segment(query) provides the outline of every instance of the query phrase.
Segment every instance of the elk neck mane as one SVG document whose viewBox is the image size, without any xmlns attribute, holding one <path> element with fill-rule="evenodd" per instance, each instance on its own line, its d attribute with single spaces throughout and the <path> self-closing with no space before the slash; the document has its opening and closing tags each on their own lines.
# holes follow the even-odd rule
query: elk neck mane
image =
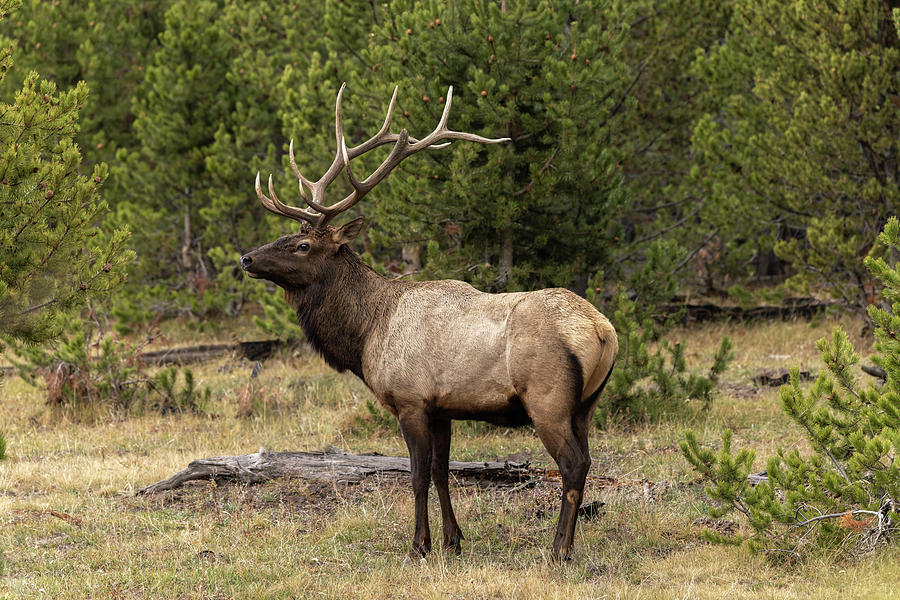
<svg viewBox="0 0 900 600">
<path fill-rule="evenodd" d="M 387 279 L 377 273 L 346 245 L 341 245 L 334 260 L 315 282 L 302 288 L 285 288 L 285 300 L 295 309 L 300 324 L 308 340 L 323 357 L 329 365 L 339 371 L 349 370 L 362 379 L 362 357 L 367 339 L 381 326 L 385 326 L 396 307 L 402 292 L 411 283 Z"/>
</svg>

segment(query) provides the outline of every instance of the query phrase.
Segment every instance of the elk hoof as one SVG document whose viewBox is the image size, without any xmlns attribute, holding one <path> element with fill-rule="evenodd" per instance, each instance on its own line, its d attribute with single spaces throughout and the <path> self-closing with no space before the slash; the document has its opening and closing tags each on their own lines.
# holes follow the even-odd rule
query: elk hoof
<svg viewBox="0 0 900 600">
<path fill-rule="evenodd" d="M 444 549 L 457 555 L 461 554 L 461 541 L 463 537 L 461 533 L 460 533 L 444 538 Z"/>
<path fill-rule="evenodd" d="M 571 561 L 573 557 L 571 551 L 567 550 L 563 552 L 559 552 L 555 549 L 553 549 L 550 554 L 550 561 L 554 563 L 560 563 L 567 562 Z"/>
<path fill-rule="evenodd" d="M 403 558 L 402 563 L 403 567 L 420 565 L 424 565 L 427 561 L 425 557 L 420 555 L 414 556 L 413 557 L 411 553 Z"/>
<path fill-rule="evenodd" d="M 408 558 L 412 561 L 418 561 L 426 556 L 431 550 L 431 542 L 426 542 L 422 544 L 414 543 L 411 548 L 408 554 Z"/>
</svg>

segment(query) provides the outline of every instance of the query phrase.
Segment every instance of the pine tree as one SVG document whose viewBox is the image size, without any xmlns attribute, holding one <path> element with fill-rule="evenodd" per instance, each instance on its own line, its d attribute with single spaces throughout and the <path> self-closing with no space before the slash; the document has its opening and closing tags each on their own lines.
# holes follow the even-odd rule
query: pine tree
<svg viewBox="0 0 900 600">
<path fill-rule="evenodd" d="M 1 89 L 6 93 L 13 93 L 21 87 L 28 72 L 35 70 L 62 89 L 68 89 L 83 80 L 91 90 L 91 100 L 81 112 L 80 129 L 76 138 L 87 163 L 114 163 L 116 150 L 132 144 L 131 125 L 134 119 L 131 100 L 135 88 L 144 76 L 147 60 L 163 27 L 163 16 L 171 0 L 126 0 L 115 2 L 97 2 L 85 0 L 26 0 L 26 6 L 12 18 L 0 23 L 0 31 L 16 40 L 18 49 L 16 62 Z"/>
<path fill-rule="evenodd" d="M 97 227 L 107 210 L 107 204 L 100 198 L 99 189 L 107 173 L 105 165 L 94 166 L 91 176 L 81 176 L 81 156 L 74 139 L 78 131 L 78 115 L 89 95 L 83 83 L 66 92 L 58 92 L 55 85 L 32 72 L 25 78 L 23 86 L 12 103 L 0 103 L 0 144 L 4 149 L 0 159 L 0 334 L 13 341 L 42 342 L 58 336 L 70 311 L 84 305 L 90 298 L 105 294 L 124 280 L 123 267 L 132 254 L 123 248 L 129 234 L 124 228 L 103 234 Z M 12 42 L 3 39 L 0 57 L 0 79 L 11 67 Z M 7 1 L 0 5 L 0 14 L 4 15 L 19 2 Z"/>
<path fill-rule="evenodd" d="M 718 0 L 649 0 L 631 3 L 635 12 L 625 50 L 626 61 L 634 73 L 632 93 L 636 100 L 626 113 L 618 135 L 623 154 L 622 165 L 628 209 L 623 239 L 627 247 L 617 259 L 625 265 L 625 271 L 639 270 L 647 255 L 648 245 L 657 239 L 674 240 L 681 245 L 679 263 L 696 254 L 698 248 L 717 239 L 716 223 L 708 223 L 702 217 L 707 198 L 691 186 L 689 176 L 694 160 L 690 142 L 694 125 L 700 117 L 711 109 L 711 94 L 704 94 L 707 83 L 696 76 L 691 67 L 693 62 L 717 46 L 726 35 L 734 2 Z M 678 274 L 681 281 L 696 276 L 681 265 Z"/>
<path fill-rule="evenodd" d="M 605 426 L 609 420 L 658 420 L 688 413 L 692 410 L 705 411 L 710 408 L 718 379 L 733 358 L 730 339 L 723 337 L 705 376 L 688 370 L 685 358 L 686 341 L 665 339 L 675 320 L 661 314 L 661 305 L 670 301 L 677 291 L 676 266 L 685 252 L 674 241 L 656 239 L 648 247 L 645 261 L 617 286 L 615 296 L 603 306 L 601 292 L 606 290 L 602 271 L 589 281 L 586 297 L 605 312 L 615 327 L 619 343 L 616 364 L 604 394 L 606 400 L 599 406 L 594 419 L 599 426 Z"/>
<path fill-rule="evenodd" d="M 790 384 L 781 388 L 781 401 L 784 412 L 807 438 L 813 452 L 805 457 L 796 449 L 780 450 L 766 462 L 766 480 L 754 487 L 746 478 L 753 468 L 754 456 L 750 451 L 731 452 L 731 431 L 724 432 L 722 449 L 718 454 L 700 446 L 694 434 L 689 432 L 681 446 L 686 459 L 710 482 L 706 494 L 718 504 L 710 512 L 716 517 L 736 510 L 746 516 L 753 533 L 749 540 L 750 547 L 796 556 L 824 546 L 865 551 L 884 541 L 893 541 L 900 523 L 897 507 L 900 500 L 900 469 L 894 460 L 900 445 L 900 342 L 896 332 L 900 330 L 900 264 L 885 260 L 900 251 L 900 221 L 892 216 L 864 264 L 884 287 L 884 299 L 891 309 L 871 305 L 868 312 L 876 327 L 876 362 L 888 373 L 883 387 L 859 385 L 851 369 L 860 360 L 844 331 L 836 327 L 831 339 L 820 339 L 817 345 L 827 368 L 807 392 L 801 388 L 797 368 L 792 370 Z M 742 537 L 726 540 L 714 535 L 719 541 L 742 542 Z"/>
<path fill-rule="evenodd" d="M 414 132 L 430 130 L 439 119 L 448 85 L 452 85 L 457 98 L 451 117 L 451 127 L 494 137 L 507 136 L 513 140 L 501 148 L 462 144 L 405 167 L 377 207 L 379 229 L 393 239 L 428 242 L 426 273 L 451 274 L 469 279 L 484 289 L 499 291 L 557 285 L 583 289 L 591 270 L 610 261 L 623 204 L 619 151 L 614 142 L 624 112 L 634 104 L 628 88 L 633 76 L 622 55 L 632 13 L 618 3 L 540 2 L 534 4 L 482 2 L 472 0 L 434 6 L 400 1 L 390 4 L 395 16 L 376 31 L 369 53 L 386 85 L 399 84 L 402 124 Z"/>
<path fill-rule="evenodd" d="M 900 150 L 900 54 L 897 30 L 882 0 L 844 0 L 828 2 L 738 0 L 735 5 L 726 43 L 699 57 L 694 70 L 707 86 L 717 107 L 697 124 L 692 142 L 699 158 L 693 172 L 698 192 L 710 198 L 703 217 L 727 242 L 726 251 L 734 268 L 750 273 L 752 258 L 770 249 L 793 264 L 797 273 L 791 282 L 802 291 L 822 291 L 862 310 L 872 298 L 874 281 L 861 264 L 870 243 L 899 202 L 897 157 Z"/>
<path fill-rule="evenodd" d="M 119 154 L 116 169 L 117 220 L 124 223 L 139 222 L 144 225 L 135 233 L 135 244 L 141 251 L 132 276 L 150 285 L 143 293 L 134 296 L 135 302 L 120 304 L 119 315 L 135 318 L 149 306 L 173 313 L 203 314 L 238 310 L 249 292 L 236 265 L 241 253 L 272 238 L 253 188 L 253 177 L 257 170 L 269 169 L 280 160 L 284 141 L 280 131 L 280 99 L 275 89 L 282 68 L 296 58 L 291 56 L 308 24 L 297 22 L 298 16 L 310 17 L 295 3 L 269 6 L 247 1 L 174 1 L 166 14 L 166 27 L 135 96 L 137 148 Z"/>
</svg>

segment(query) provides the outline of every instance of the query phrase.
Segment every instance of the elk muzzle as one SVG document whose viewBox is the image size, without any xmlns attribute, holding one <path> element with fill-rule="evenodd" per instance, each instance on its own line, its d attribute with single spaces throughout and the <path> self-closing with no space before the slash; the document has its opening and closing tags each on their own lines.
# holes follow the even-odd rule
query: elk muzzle
<svg viewBox="0 0 900 600">
<path fill-rule="evenodd" d="M 242 270 L 249 276 L 255 278 L 259 276 L 250 269 L 253 265 L 254 260 L 253 259 L 252 252 L 243 255 L 240 259 L 240 263 Z"/>
</svg>

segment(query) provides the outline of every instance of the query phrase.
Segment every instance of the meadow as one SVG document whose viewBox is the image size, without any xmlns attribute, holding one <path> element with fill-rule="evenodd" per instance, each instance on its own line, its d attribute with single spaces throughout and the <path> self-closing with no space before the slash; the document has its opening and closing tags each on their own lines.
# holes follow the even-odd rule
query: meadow
<svg viewBox="0 0 900 600">
<path fill-rule="evenodd" d="M 893 584 L 900 580 L 900 549 L 884 548 L 858 558 L 816 555 L 788 565 L 741 548 L 707 544 L 700 535 L 704 528 L 735 532 L 747 528 L 737 517 L 712 520 L 705 516 L 703 486 L 677 449 L 685 429 L 692 428 L 704 445 L 716 447 L 722 428 L 733 429 L 735 446 L 754 448 L 759 465 L 778 448 L 806 447 L 800 431 L 781 414 L 777 388 L 756 388 L 750 380 L 759 369 L 793 366 L 817 373 L 823 367 L 814 343 L 840 322 L 865 358 L 872 350 L 861 337 L 862 321 L 830 315 L 813 321 L 694 325 L 671 333 L 686 344 L 690 364 L 705 368 L 722 334 L 731 336 L 736 354 L 710 409 L 659 423 L 610 423 L 591 432 L 592 464 L 584 502 L 605 502 L 600 513 L 578 520 L 574 559 L 561 565 L 549 561 L 549 549 L 558 509 L 558 484 L 550 479 L 531 486 L 496 486 L 450 481 L 454 505 L 465 536 L 460 556 L 437 549 L 419 562 L 404 562 L 412 531 L 412 494 L 407 481 L 372 478 L 356 485 L 294 479 L 251 486 L 202 482 L 152 496 L 135 496 L 135 490 L 173 474 L 195 458 L 268 451 L 317 450 L 332 445 L 350 451 L 406 456 L 406 446 L 392 422 L 365 408 L 372 395 L 353 375 L 335 373 L 305 345 L 265 361 L 255 381 L 252 415 L 239 418 L 237 407 L 254 365 L 230 355 L 192 366 L 197 378 L 213 392 L 205 413 L 124 415 L 86 421 L 46 407 L 46 392 L 10 375 L 0 382 L 2 422 L 9 457 L 0 464 L 0 598 L 674 598 L 887 598 L 899 595 Z M 528 460 L 539 468 L 553 466 L 533 431 L 455 422 L 450 460 Z M 176 347 L 250 332 L 245 323 L 227 324 L 202 334 L 178 324 L 156 345 Z M 440 533 L 440 512 L 432 489 L 430 513 L 433 532 Z"/>
</svg>

